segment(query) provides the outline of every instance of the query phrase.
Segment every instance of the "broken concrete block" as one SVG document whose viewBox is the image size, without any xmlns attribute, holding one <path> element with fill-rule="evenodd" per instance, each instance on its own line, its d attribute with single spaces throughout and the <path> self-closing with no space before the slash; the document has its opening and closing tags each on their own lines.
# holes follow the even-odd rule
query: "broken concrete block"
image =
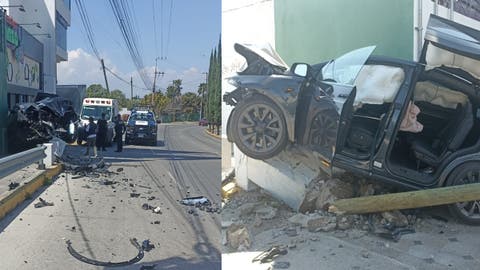
<svg viewBox="0 0 480 270">
<path fill-rule="evenodd" d="M 300 225 L 301 227 L 306 228 L 307 226 L 308 220 L 311 219 L 307 215 L 300 213 L 294 215 L 288 219 L 289 221 L 290 222 L 296 225 Z"/>
<path fill-rule="evenodd" d="M 309 219 L 307 223 L 307 227 L 308 231 L 312 232 L 325 231 L 330 231 L 336 228 L 336 217 L 334 216 L 320 216 L 316 217 L 313 217 Z"/>
<path fill-rule="evenodd" d="M 270 206 L 260 206 L 255 209 L 255 212 L 257 216 L 264 220 L 268 220 L 272 219 L 276 216 L 277 212 L 277 209 Z"/>
<path fill-rule="evenodd" d="M 340 216 L 342 217 L 337 217 L 337 228 L 341 230 L 346 230 L 351 228 L 353 224 L 354 220 L 354 217 L 352 216 Z"/>
<path fill-rule="evenodd" d="M 241 205 L 237 208 L 237 210 L 241 217 L 242 216 L 247 216 L 252 215 L 252 214 L 257 206 L 260 204 L 258 203 L 254 203 L 248 202 L 250 203 L 245 203 Z"/>
<path fill-rule="evenodd" d="M 250 239 L 250 235 L 247 228 L 243 225 L 233 224 L 227 230 L 227 234 L 226 232 L 228 245 L 233 249 L 237 250 L 242 246 L 248 249 L 250 247 L 251 243 Z"/>
<path fill-rule="evenodd" d="M 393 210 L 395 211 L 384 212 L 381 214 L 382 216 L 387 222 L 396 227 L 404 227 L 409 225 L 407 217 L 397 210 Z"/>
<path fill-rule="evenodd" d="M 354 194 L 353 188 L 351 184 L 340 180 L 336 178 L 327 180 L 321 187 L 320 193 L 316 201 L 316 209 L 328 210 L 328 206 L 335 201 L 339 199 L 352 198 Z"/>
</svg>

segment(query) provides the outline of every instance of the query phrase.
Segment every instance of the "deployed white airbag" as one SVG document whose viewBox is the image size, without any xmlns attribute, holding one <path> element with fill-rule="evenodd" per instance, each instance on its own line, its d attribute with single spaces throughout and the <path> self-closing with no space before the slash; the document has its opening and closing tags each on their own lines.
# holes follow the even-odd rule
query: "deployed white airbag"
<svg viewBox="0 0 480 270">
<path fill-rule="evenodd" d="M 362 67 L 356 80 L 355 84 L 357 88 L 357 92 L 354 105 L 359 107 L 363 104 L 382 104 L 388 102 L 392 102 L 404 80 L 405 76 L 403 69 L 396 67 L 381 65 L 366 65 Z"/>
<path fill-rule="evenodd" d="M 458 103 L 465 105 L 468 99 L 468 97 L 464 94 L 433 83 L 429 81 L 423 82 L 418 82 L 415 87 L 414 94 L 414 101 L 425 101 L 435 105 L 442 106 L 440 107 L 455 109 Z"/>
</svg>

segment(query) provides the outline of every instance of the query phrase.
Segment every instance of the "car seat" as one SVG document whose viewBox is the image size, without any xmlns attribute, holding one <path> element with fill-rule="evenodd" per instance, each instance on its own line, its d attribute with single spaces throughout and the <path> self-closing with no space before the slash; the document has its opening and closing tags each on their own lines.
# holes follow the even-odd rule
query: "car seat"
<svg viewBox="0 0 480 270">
<path fill-rule="evenodd" d="M 470 131 L 473 125 L 473 116 L 471 103 L 467 101 L 464 105 L 458 103 L 455 111 L 455 115 L 438 134 L 438 136 L 432 141 L 428 141 L 420 139 L 413 141 L 411 147 L 414 154 L 417 159 L 433 167 L 438 166 L 445 156 L 457 150 L 463 143 L 466 137 Z"/>
</svg>

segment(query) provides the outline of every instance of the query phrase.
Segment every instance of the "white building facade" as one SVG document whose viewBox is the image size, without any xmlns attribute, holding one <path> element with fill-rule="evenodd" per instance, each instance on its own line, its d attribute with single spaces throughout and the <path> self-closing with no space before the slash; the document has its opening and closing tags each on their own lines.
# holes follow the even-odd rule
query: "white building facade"
<svg viewBox="0 0 480 270">
<path fill-rule="evenodd" d="M 26 31 L 43 45 L 42 52 L 43 61 L 39 65 L 40 74 L 38 79 L 39 83 L 32 88 L 38 88 L 38 91 L 48 93 L 56 93 L 57 71 L 57 63 L 68 60 L 67 47 L 67 30 L 70 25 L 71 17 L 71 0 L 0 0 L 0 4 L 6 12 L 22 29 L 21 31 Z M 33 90 L 31 93 L 20 95 L 20 99 L 17 95 L 9 95 L 9 104 L 30 101 L 35 94 Z M 25 62 L 22 58 L 20 62 Z"/>
</svg>

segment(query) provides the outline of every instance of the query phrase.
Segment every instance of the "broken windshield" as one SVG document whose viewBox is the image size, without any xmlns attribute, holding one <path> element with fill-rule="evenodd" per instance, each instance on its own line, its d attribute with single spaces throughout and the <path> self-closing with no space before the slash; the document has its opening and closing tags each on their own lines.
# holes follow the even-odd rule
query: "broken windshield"
<svg viewBox="0 0 480 270">
<path fill-rule="evenodd" d="M 351 51 L 331 61 L 325 65 L 322 69 L 322 80 L 332 80 L 337 83 L 350 85 L 354 84 L 355 80 L 361 69 L 375 48 L 377 46 L 369 46 Z"/>
</svg>

